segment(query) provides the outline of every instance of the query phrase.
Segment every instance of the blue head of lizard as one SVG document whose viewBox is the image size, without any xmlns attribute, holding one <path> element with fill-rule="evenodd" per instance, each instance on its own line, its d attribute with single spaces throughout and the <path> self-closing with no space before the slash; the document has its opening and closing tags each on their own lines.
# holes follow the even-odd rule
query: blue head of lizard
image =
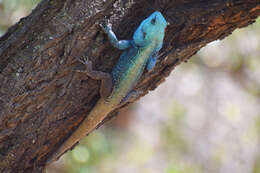
<svg viewBox="0 0 260 173">
<path fill-rule="evenodd" d="M 158 46 L 157 50 L 161 48 L 164 36 L 165 29 L 167 25 L 167 23 L 165 19 L 162 14 L 158 11 L 157 11 L 153 13 L 149 16 L 149 17 L 142 21 L 138 28 L 135 32 L 133 38 L 135 45 L 140 46 L 146 46 L 152 43 L 156 42 L 156 43 Z"/>
</svg>

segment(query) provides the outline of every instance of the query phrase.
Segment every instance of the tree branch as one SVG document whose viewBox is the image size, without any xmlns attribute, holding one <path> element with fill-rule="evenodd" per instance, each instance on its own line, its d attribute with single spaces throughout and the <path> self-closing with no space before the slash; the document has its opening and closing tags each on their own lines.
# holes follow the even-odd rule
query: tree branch
<svg viewBox="0 0 260 173">
<path fill-rule="evenodd" d="M 120 39 L 131 39 L 133 33 L 141 21 L 156 10 L 161 11 L 169 23 L 166 32 L 163 49 L 160 53 L 159 61 L 152 72 L 145 72 L 136 88 L 147 94 L 149 90 L 155 89 L 170 73 L 178 64 L 187 60 L 206 44 L 215 40 L 222 39 L 229 35 L 237 28 L 244 27 L 254 22 L 260 14 L 260 0 L 227 0 L 209 1 L 203 0 L 199 1 L 189 0 L 184 1 L 168 0 L 129 0 L 123 1 L 109 0 L 105 1 L 101 0 L 43 0 L 29 16 L 20 20 L 16 25 L 12 26 L 0 40 L 0 79 L 1 83 L 0 90 L 0 172 L 36 172 L 43 172 L 46 160 L 83 120 L 99 98 L 99 82 L 75 71 L 84 69 L 84 65 L 76 61 L 76 57 L 88 57 L 93 63 L 94 69 L 109 72 L 120 55 L 121 51 L 112 48 L 98 24 L 103 22 L 106 16 L 113 25 L 113 29 Z"/>
</svg>

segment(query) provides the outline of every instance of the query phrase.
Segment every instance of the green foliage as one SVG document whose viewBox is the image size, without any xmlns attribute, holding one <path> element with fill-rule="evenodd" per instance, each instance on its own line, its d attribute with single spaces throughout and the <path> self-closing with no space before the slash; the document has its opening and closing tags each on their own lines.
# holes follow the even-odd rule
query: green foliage
<svg viewBox="0 0 260 173">
<path fill-rule="evenodd" d="M 260 173 L 260 156 L 258 156 L 255 162 L 253 173 Z"/>
<path fill-rule="evenodd" d="M 181 127 L 183 124 L 184 119 L 186 114 L 186 109 L 180 104 L 176 101 L 175 100 L 172 104 L 172 109 L 169 114 L 169 120 L 167 124 L 162 128 L 162 132 L 164 139 L 166 147 L 171 151 L 174 149 L 174 151 L 184 152 L 188 151 L 188 144 L 186 141 L 184 136 L 181 132 Z"/>
<path fill-rule="evenodd" d="M 171 168 L 167 169 L 166 173 L 202 173 L 202 170 L 197 166 L 199 165 L 185 165 L 182 167 L 178 166 L 174 167 L 169 167 Z"/>
<path fill-rule="evenodd" d="M 3 3 L 2 1 L 5 10 L 17 10 L 19 8 L 31 9 L 35 7 L 40 1 L 41 0 L 3 0 Z"/>
<path fill-rule="evenodd" d="M 0 36 L 4 34 L 7 29 L 12 25 L 16 23 L 20 18 L 25 16 L 29 14 L 34 7 L 41 1 L 39 0 L 0 0 Z"/>
<path fill-rule="evenodd" d="M 103 134 L 99 132 L 95 132 L 88 136 L 88 137 L 81 141 L 80 145 L 70 152 L 68 154 L 66 158 L 66 165 L 65 165 L 67 173 L 89 173 L 96 172 L 95 170 L 95 166 L 96 166 L 104 159 L 108 156 L 111 156 L 113 151 L 111 147 L 111 141 L 107 139 L 107 137 Z"/>
</svg>

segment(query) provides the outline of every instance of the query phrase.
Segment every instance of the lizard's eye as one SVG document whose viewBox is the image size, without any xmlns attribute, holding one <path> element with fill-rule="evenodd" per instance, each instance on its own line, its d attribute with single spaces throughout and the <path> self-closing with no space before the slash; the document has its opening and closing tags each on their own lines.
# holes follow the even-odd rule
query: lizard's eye
<svg viewBox="0 0 260 173">
<path fill-rule="evenodd" d="M 144 40 L 146 36 L 146 32 L 143 32 L 143 38 Z"/>
<path fill-rule="evenodd" d="M 156 17 L 155 17 L 151 20 L 151 24 L 153 24 L 153 26 L 156 22 Z"/>
</svg>

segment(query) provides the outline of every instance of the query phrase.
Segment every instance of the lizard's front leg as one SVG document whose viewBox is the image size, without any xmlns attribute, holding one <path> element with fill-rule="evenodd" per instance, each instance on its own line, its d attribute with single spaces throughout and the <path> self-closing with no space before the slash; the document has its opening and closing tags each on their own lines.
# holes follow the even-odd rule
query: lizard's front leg
<svg viewBox="0 0 260 173">
<path fill-rule="evenodd" d="M 147 66 L 146 67 L 148 71 L 151 71 L 155 66 L 158 56 L 158 52 L 155 52 L 155 53 L 151 55 L 152 56 L 148 59 Z"/>
<path fill-rule="evenodd" d="M 84 71 L 77 71 L 80 72 L 87 74 L 87 76 L 91 77 L 92 79 L 101 80 L 100 93 L 100 94 L 102 98 L 106 98 L 110 95 L 112 88 L 112 76 L 108 73 L 100 71 L 93 70 L 92 67 L 92 62 L 88 60 L 81 61 L 83 60 L 78 59 L 81 63 L 85 64 L 86 68 Z"/>
<path fill-rule="evenodd" d="M 115 34 L 112 30 L 110 26 L 107 25 L 107 23 L 104 25 L 100 25 L 105 33 L 107 34 L 110 42 L 113 46 L 121 50 L 127 49 L 127 48 L 131 47 L 132 41 L 133 40 L 118 40 Z"/>
</svg>

